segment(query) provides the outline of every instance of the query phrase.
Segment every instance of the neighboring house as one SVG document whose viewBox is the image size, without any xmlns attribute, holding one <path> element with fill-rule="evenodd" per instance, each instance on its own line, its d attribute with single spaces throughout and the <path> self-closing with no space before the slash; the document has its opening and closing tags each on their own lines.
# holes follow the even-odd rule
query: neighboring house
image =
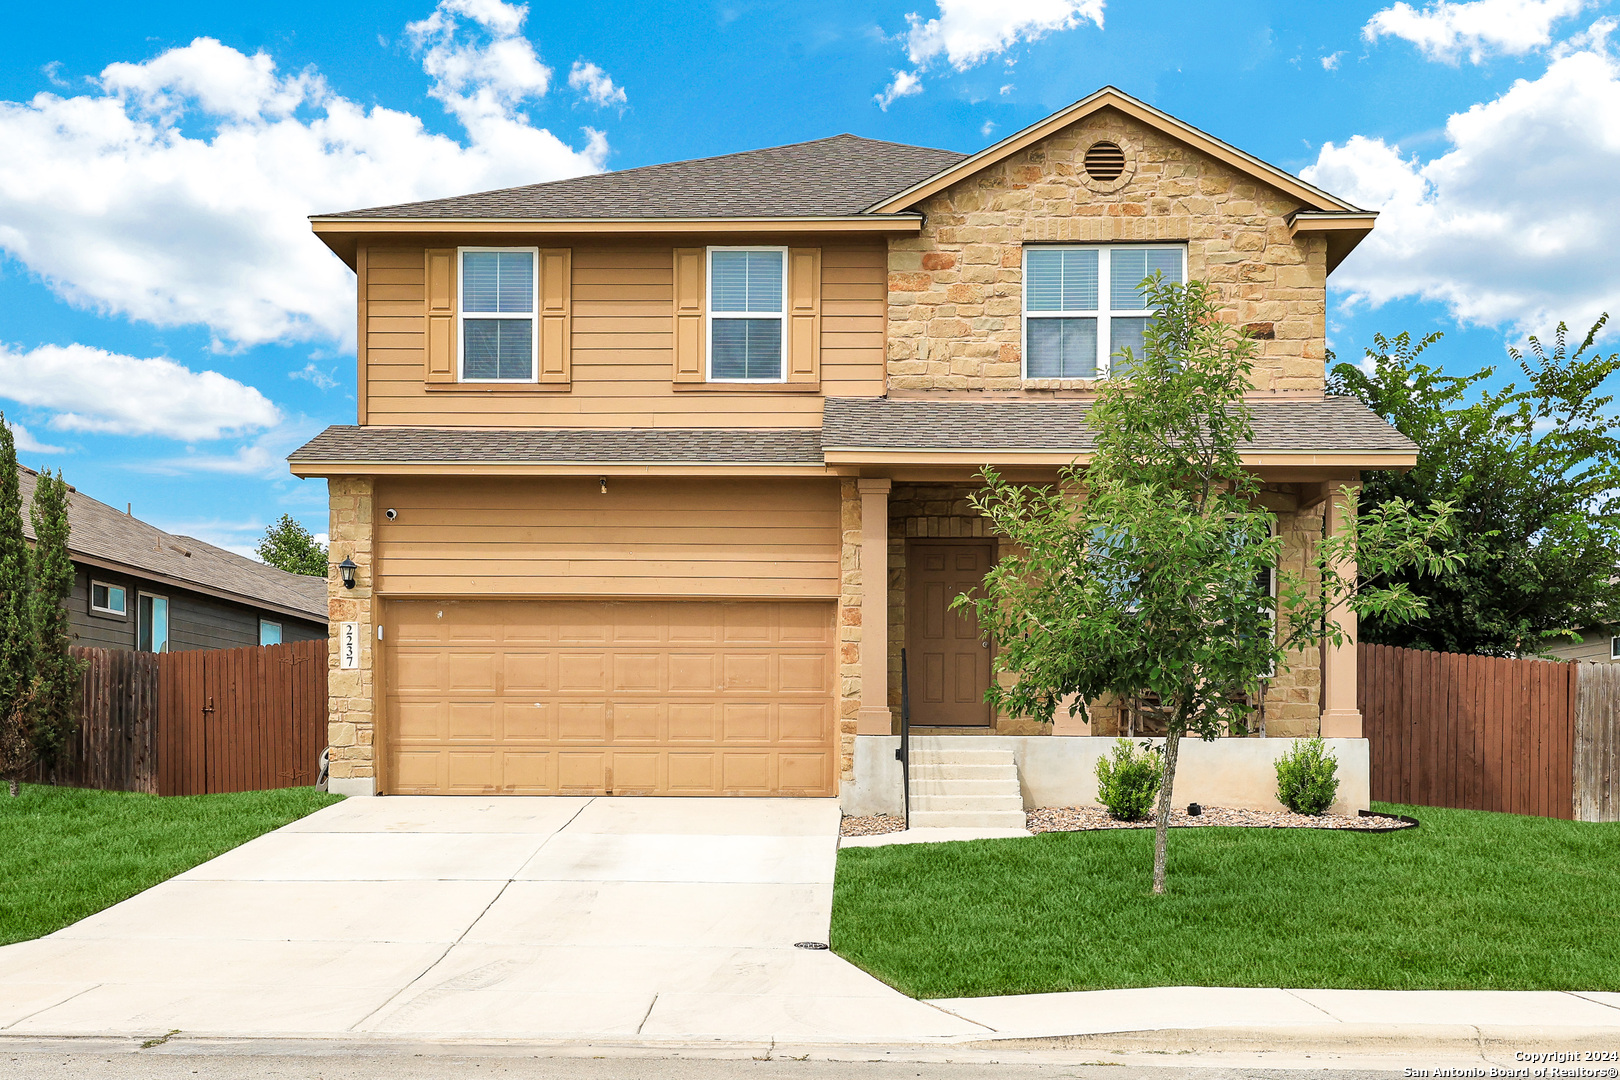
<svg viewBox="0 0 1620 1080">
<path fill-rule="evenodd" d="M 74 569 L 73 591 L 67 602 L 73 645 L 158 652 L 229 648 L 317 639 L 327 635 L 327 587 L 323 578 L 291 574 L 188 537 L 172 535 L 70 488 L 69 505 L 69 547 Z M 35 537 L 27 518 L 37 473 L 19 466 L 25 533 L 30 543 Z"/>
<path fill-rule="evenodd" d="M 949 598 L 980 581 L 998 545 L 965 502 L 982 465 L 1034 482 L 1091 453 L 1086 410 L 1118 347 L 1140 343 L 1147 317 L 1137 285 L 1150 271 L 1211 282 L 1235 319 L 1258 340 L 1254 372 L 1255 439 L 1246 456 L 1279 519 L 1286 562 L 1300 568 L 1310 543 L 1346 522 L 1329 495 L 1368 469 L 1411 467 L 1417 448 L 1354 399 L 1324 396 L 1326 276 L 1373 227 L 1374 216 L 1110 87 L 972 156 L 842 135 L 813 142 L 414 204 L 317 216 L 312 228 L 359 275 L 358 425 L 331 427 L 290 457 L 293 473 L 330 480 L 332 556 L 358 564 L 352 591 L 333 581 L 331 619 L 354 626 L 354 669 L 331 672 L 333 791 L 832 795 L 852 791 L 860 761 L 888 755 L 899 718 L 901 649 L 907 650 L 913 723 L 936 731 L 1053 734 L 1055 726 L 990 714 L 991 650 Z M 1360 736 L 1354 645 L 1304 654 L 1269 687 L 1264 724 L 1271 735 Z M 1119 718 L 1097 714 L 1097 733 L 1116 730 Z"/>
<path fill-rule="evenodd" d="M 1574 660 L 1603 663 L 1620 661 L 1620 637 L 1611 629 L 1589 629 L 1580 631 L 1580 642 L 1565 638 L 1546 638 L 1542 644 L 1541 653 L 1563 660 Z"/>
</svg>

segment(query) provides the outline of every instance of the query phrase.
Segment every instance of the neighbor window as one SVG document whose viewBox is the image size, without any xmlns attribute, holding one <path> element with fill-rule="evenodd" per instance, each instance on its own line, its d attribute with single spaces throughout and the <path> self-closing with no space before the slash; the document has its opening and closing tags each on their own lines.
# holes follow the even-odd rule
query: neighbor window
<svg viewBox="0 0 1620 1080">
<path fill-rule="evenodd" d="M 1611 638 L 1611 659 L 1620 660 L 1620 636 Z"/>
<path fill-rule="evenodd" d="M 466 249 L 460 249 L 461 304 L 459 309 L 461 354 L 460 380 L 471 382 L 535 382 L 536 342 L 534 326 L 536 299 L 535 249 Z"/>
<path fill-rule="evenodd" d="M 784 309 L 786 248 L 710 248 L 708 276 L 709 285 L 708 379 L 712 381 L 779 382 L 784 381 Z"/>
<path fill-rule="evenodd" d="M 1025 378 L 1093 378 L 1124 373 L 1122 351 L 1127 348 L 1140 358 L 1147 326 L 1153 314 L 1140 283 L 1158 271 L 1167 282 L 1185 282 L 1185 247 L 1083 245 L 1079 246 L 1029 246 L 1024 253 Z"/>
<path fill-rule="evenodd" d="M 91 608 L 95 611 L 121 616 L 126 616 L 126 592 L 123 587 L 101 582 L 92 581 L 90 595 Z"/>
<path fill-rule="evenodd" d="M 166 597 L 142 593 L 138 597 L 139 618 L 138 633 L 138 650 L 164 654 L 169 651 L 169 602 Z"/>
<path fill-rule="evenodd" d="M 260 646 L 273 645 L 282 643 L 282 627 L 280 623 L 266 620 L 260 620 L 259 627 L 259 642 Z"/>
</svg>

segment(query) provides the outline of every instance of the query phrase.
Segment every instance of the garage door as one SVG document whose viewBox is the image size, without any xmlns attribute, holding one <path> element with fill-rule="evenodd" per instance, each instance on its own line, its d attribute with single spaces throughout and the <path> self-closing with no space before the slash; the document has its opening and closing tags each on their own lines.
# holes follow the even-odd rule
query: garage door
<svg viewBox="0 0 1620 1080">
<path fill-rule="evenodd" d="M 402 793 L 757 795 L 833 795 L 836 754 L 833 605 L 813 602 L 605 601 L 408 601 L 386 603 L 384 641 L 386 790 Z"/>
</svg>

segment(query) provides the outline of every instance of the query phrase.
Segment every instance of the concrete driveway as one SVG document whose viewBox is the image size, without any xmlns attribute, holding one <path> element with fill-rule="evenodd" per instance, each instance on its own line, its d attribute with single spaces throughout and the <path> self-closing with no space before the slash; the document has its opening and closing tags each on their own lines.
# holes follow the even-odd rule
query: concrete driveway
<svg viewBox="0 0 1620 1080">
<path fill-rule="evenodd" d="M 391 797 L 346 800 L 247 844 L 47 938 L 0 948 L 0 1031 L 7 1035 L 187 1034 L 610 1039 L 645 1041 L 912 1041 L 986 1034 L 986 1027 L 905 997 L 828 952 L 797 949 L 795 943 L 828 939 L 839 810 L 832 800 Z"/>
</svg>

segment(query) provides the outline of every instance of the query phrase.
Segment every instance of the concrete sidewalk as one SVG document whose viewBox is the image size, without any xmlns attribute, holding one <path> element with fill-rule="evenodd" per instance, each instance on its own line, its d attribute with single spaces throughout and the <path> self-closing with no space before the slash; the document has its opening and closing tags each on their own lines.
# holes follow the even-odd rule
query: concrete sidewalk
<svg viewBox="0 0 1620 1080">
<path fill-rule="evenodd" d="M 794 947 L 828 940 L 839 815 L 831 800 L 476 798 L 349 799 L 254 841 L 46 938 L 0 948 L 0 1037 L 157 1036 L 394 1040 L 519 1040 L 648 1046 L 956 1046 L 1155 1032 L 1161 1037 L 1346 1042 L 1396 1032 L 1420 1045 L 1429 1040 L 1598 1034 L 1620 1040 L 1620 994 L 1344 991 L 1199 988 L 1138 989 L 921 1002 L 906 997 L 829 952 Z"/>
</svg>

